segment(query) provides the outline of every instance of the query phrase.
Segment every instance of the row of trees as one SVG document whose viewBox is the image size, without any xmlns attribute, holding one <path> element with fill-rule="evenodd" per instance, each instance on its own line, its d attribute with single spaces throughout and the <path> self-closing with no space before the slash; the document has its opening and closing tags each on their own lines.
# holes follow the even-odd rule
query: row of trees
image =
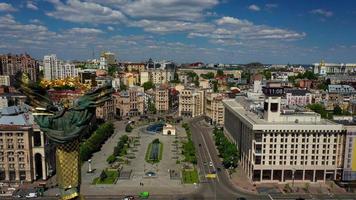
<svg viewBox="0 0 356 200">
<path fill-rule="evenodd" d="M 331 119 L 333 118 L 333 115 L 350 115 L 351 113 L 342 109 L 339 105 L 334 106 L 333 110 L 331 111 L 326 110 L 325 106 L 322 106 L 324 105 L 317 103 L 312 104 L 306 105 L 308 106 L 306 107 L 313 111 L 321 115 L 322 118 Z"/>
<path fill-rule="evenodd" d="M 223 159 L 223 164 L 225 168 L 230 168 L 230 167 L 234 168 L 237 167 L 239 155 L 239 153 L 236 146 L 228 140 L 221 129 L 215 128 L 213 132 L 215 140 L 215 145 L 216 145 L 219 152 L 219 156 Z"/>
<path fill-rule="evenodd" d="M 114 132 L 114 125 L 110 121 L 99 126 L 97 130 L 84 142 L 81 144 L 80 149 L 80 157 L 82 161 L 85 161 L 91 158 L 93 153 L 99 151 L 102 145 Z"/>
<path fill-rule="evenodd" d="M 124 135 L 119 138 L 119 141 L 115 147 L 114 146 L 113 154 L 111 155 L 107 158 L 107 162 L 110 164 L 116 161 L 117 156 L 122 156 L 127 154 L 127 149 L 129 146 L 128 142 L 129 140 L 128 136 L 126 135 Z"/>
<path fill-rule="evenodd" d="M 182 154 L 184 155 L 186 163 L 187 162 L 189 162 L 193 164 L 197 164 L 197 160 L 195 148 L 194 144 L 192 140 L 192 134 L 189 125 L 186 123 L 182 125 L 186 132 L 188 137 L 188 141 L 183 143 L 183 147 Z"/>
</svg>

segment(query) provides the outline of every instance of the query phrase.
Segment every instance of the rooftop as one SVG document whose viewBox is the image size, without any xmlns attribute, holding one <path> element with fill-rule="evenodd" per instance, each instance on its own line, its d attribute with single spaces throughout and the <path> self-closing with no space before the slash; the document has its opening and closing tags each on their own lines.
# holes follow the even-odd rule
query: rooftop
<svg viewBox="0 0 356 200">
<path fill-rule="evenodd" d="M 259 105 L 250 100 L 243 96 L 239 96 L 234 99 L 229 99 L 223 100 L 224 106 L 232 112 L 251 128 L 254 130 L 293 130 L 297 129 L 318 130 L 340 130 L 343 126 L 328 120 L 323 119 L 317 120 L 321 117 L 319 114 L 312 112 L 292 112 L 281 113 L 280 116 L 284 119 L 281 121 L 273 122 L 269 122 L 263 118 L 263 112 L 259 111 L 258 110 Z"/>
</svg>

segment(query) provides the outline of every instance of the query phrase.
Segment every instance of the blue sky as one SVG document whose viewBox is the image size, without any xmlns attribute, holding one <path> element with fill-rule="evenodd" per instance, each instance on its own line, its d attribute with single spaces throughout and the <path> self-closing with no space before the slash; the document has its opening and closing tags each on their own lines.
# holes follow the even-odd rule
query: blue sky
<svg viewBox="0 0 356 200">
<path fill-rule="evenodd" d="M 307 63 L 319 62 L 322 58 L 328 62 L 356 62 L 356 1 L 350 0 L 293 0 L 269 1 L 261 0 L 257 1 L 241 0 L 34 0 L 30 1 L 12 0 L 0 0 L 0 53 L 29 53 L 37 58 L 41 58 L 45 55 L 55 53 L 62 59 L 70 60 L 75 59 L 81 60 L 91 58 L 94 50 L 96 58 L 101 51 L 107 50 L 116 53 L 120 61 L 144 61 L 151 57 L 157 60 L 165 59 L 175 61 L 179 63 L 198 61 L 220 63 L 245 63 L 257 61 L 265 63 Z"/>
</svg>

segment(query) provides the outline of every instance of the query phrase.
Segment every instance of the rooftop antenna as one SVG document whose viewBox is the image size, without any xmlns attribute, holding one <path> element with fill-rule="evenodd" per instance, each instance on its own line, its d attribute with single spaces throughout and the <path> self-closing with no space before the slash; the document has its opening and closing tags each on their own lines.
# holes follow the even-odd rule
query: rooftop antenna
<svg viewBox="0 0 356 200">
<path fill-rule="evenodd" d="M 96 59 L 95 58 L 94 46 L 92 49 L 92 59 Z"/>
</svg>

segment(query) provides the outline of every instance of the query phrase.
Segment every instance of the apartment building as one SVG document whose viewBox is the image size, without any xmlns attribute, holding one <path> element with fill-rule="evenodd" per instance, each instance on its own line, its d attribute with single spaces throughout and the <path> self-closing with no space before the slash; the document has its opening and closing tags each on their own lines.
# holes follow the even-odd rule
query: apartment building
<svg viewBox="0 0 356 200">
<path fill-rule="evenodd" d="M 169 110 L 169 91 L 167 86 L 165 85 L 161 85 L 155 89 L 155 107 L 158 113 L 159 112 L 165 112 Z"/>
<path fill-rule="evenodd" d="M 140 72 L 145 71 L 145 68 L 146 64 L 144 63 L 124 63 L 125 70 L 128 72 L 133 72 L 131 71 Z"/>
<path fill-rule="evenodd" d="M 43 63 L 44 75 L 44 79 L 47 80 L 64 79 L 67 77 L 77 77 L 78 75 L 79 69 L 75 67 L 75 64 L 66 62 L 60 61 L 55 54 L 51 54 L 53 55 L 48 55 L 44 56 Z"/>
<path fill-rule="evenodd" d="M 1 110 L 0 125 L 0 182 L 18 182 L 22 181 L 27 182 L 31 182 L 35 180 L 45 180 L 50 176 L 51 176 L 55 169 L 54 147 L 48 143 L 47 139 L 37 126 L 33 124 L 33 116 L 28 112 L 28 108 L 24 108 L 13 106 Z"/>
<path fill-rule="evenodd" d="M 119 117 L 132 116 L 136 116 L 144 113 L 144 95 L 144 87 L 134 86 L 133 87 L 129 87 L 127 90 L 116 93 L 113 94 L 114 101 L 115 107 L 115 115 Z"/>
<path fill-rule="evenodd" d="M 96 117 L 97 119 L 101 119 L 105 121 L 110 121 L 114 119 L 115 110 L 114 107 L 115 107 L 114 103 L 114 99 L 111 99 L 107 101 L 101 106 L 98 106 L 96 109 Z"/>
<path fill-rule="evenodd" d="M 222 101 L 224 99 L 224 95 L 219 93 L 214 93 L 210 91 L 206 93 L 205 100 L 205 115 L 210 118 L 211 122 L 211 124 L 222 125 L 223 125 L 224 121 L 224 107 Z"/>
<path fill-rule="evenodd" d="M 269 87 L 264 88 L 265 99 L 262 105 L 261 104 L 255 105 L 253 101 L 249 100 L 244 97 L 238 97 L 233 100 L 224 100 L 225 114 L 224 132 L 231 140 L 235 142 L 240 153 L 241 164 L 249 179 L 255 183 L 268 182 L 314 182 L 330 180 L 339 180 L 342 175 L 344 160 L 344 145 L 346 133 L 342 125 L 321 118 L 319 114 L 312 112 L 286 112 L 281 109 L 281 95 L 283 95 L 283 88 L 273 88 Z"/>
<path fill-rule="evenodd" d="M 102 52 L 100 57 L 100 61 L 99 68 L 104 70 L 108 70 L 109 65 L 117 64 L 116 63 L 116 61 L 115 54 L 111 52 Z"/>
<path fill-rule="evenodd" d="M 29 55 L 27 54 L 14 55 L 10 54 L 5 54 L 7 55 L 0 55 L 0 75 L 3 75 L 12 77 L 17 74 L 16 73 L 20 71 L 23 72 L 28 73 L 31 80 L 36 81 L 38 77 L 39 73 L 39 65 L 37 61 Z"/>
<path fill-rule="evenodd" d="M 286 95 L 286 105 L 293 105 L 304 106 L 312 103 L 312 93 L 307 90 L 301 89 L 289 89 L 285 91 Z"/>
<path fill-rule="evenodd" d="M 0 75 L 0 85 L 3 86 L 10 86 L 10 76 L 8 75 Z"/>
<path fill-rule="evenodd" d="M 204 114 L 204 104 L 205 92 L 204 90 L 200 90 L 193 88 L 186 88 L 182 90 L 181 91 L 179 97 L 179 116 L 190 117 L 194 117 L 199 116 Z"/>
</svg>

